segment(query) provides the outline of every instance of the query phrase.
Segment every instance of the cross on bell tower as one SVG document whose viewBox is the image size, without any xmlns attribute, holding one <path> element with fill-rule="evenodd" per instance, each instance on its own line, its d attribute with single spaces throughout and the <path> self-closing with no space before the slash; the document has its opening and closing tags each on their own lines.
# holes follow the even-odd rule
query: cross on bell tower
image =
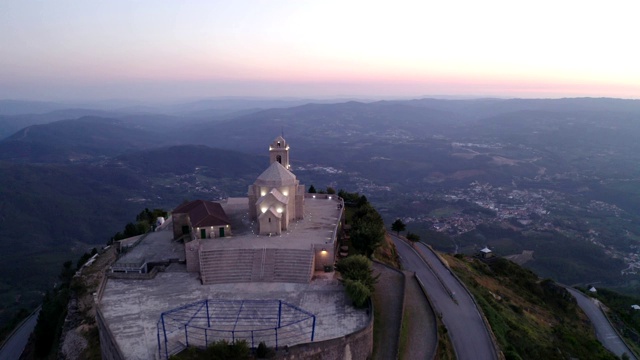
<svg viewBox="0 0 640 360">
<path fill-rule="evenodd" d="M 270 159 L 270 164 L 277 161 L 287 169 L 291 170 L 289 162 L 289 147 L 285 140 L 282 136 L 278 136 L 269 147 Z"/>
</svg>

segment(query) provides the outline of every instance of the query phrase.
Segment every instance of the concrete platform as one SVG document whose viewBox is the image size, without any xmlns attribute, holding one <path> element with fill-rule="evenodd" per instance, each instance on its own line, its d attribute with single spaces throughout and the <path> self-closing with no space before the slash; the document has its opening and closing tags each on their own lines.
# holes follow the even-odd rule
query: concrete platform
<svg viewBox="0 0 640 360">
<path fill-rule="evenodd" d="M 159 272 L 155 278 L 145 280 L 123 279 L 108 279 L 100 304 L 105 320 L 119 347 L 127 359 L 156 359 L 158 355 L 158 335 L 157 326 L 161 313 L 202 300 L 282 300 L 316 315 L 315 341 L 337 338 L 354 332 L 366 326 L 370 315 L 364 310 L 354 309 L 345 293 L 343 285 L 333 278 L 333 273 L 316 273 L 311 283 L 252 282 L 202 285 L 198 273 L 187 273 L 184 264 L 172 263 L 164 272 Z M 281 249 L 276 251 L 308 250 L 311 257 L 314 245 L 332 251 L 335 234 L 341 211 L 335 198 L 329 200 L 325 194 L 325 198 L 305 198 L 304 219 L 289 223 L 289 229 L 278 236 L 257 236 L 257 223 L 249 220 L 248 198 L 231 198 L 221 203 L 231 222 L 231 236 L 202 240 L 202 250 L 248 249 Z M 120 264 L 134 264 L 186 259 L 184 244 L 173 240 L 172 224 L 169 219 L 159 231 L 146 235 L 136 246 L 131 248 L 116 262 Z"/>
<path fill-rule="evenodd" d="M 249 219 L 248 198 L 230 198 L 221 204 L 232 223 L 232 230 L 233 236 L 223 238 L 207 239 L 202 244 L 204 250 L 227 248 L 257 249 L 268 248 L 311 249 L 313 244 L 332 244 L 333 236 L 341 211 L 338 207 L 339 203 L 335 200 L 323 199 L 305 198 L 304 219 L 290 222 L 288 230 L 279 235 L 271 236 L 257 235 L 257 223 Z"/>
<path fill-rule="evenodd" d="M 141 264 L 145 262 L 162 262 L 174 259 L 185 262 L 185 255 L 184 244 L 179 242 L 173 241 L 172 225 L 170 220 L 165 222 L 161 228 L 154 232 L 149 233 L 143 236 L 138 244 L 129 248 L 124 248 L 126 252 L 117 260 L 116 264 Z"/>
<path fill-rule="evenodd" d="M 201 285 L 196 274 L 183 272 L 183 267 L 171 265 L 166 272 L 160 273 L 152 280 L 132 280 L 108 279 L 101 303 L 101 308 L 108 325 L 120 348 L 127 359 L 156 359 L 158 352 L 157 324 L 161 313 L 187 304 L 206 299 L 223 299 L 230 300 L 253 299 L 278 299 L 290 303 L 316 315 L 316 326 L 315 341 L 340 337 L 358 330 L 367 325 L 368 317 L 366 311 L 353 308 L 341 284 L 336 280 L 326 274 L 308 284 L 290 283 L 248 283 Z"/>
<path fill-rule="evenodd" d="M 305 198 L 305 206 L 304 219 L 290 223 L 290 229 L 277 236 L 260 236 L 256 234 L 257 224 L 249 219 L 248 198 L 230 198 L 220 203 L 232 222 L 232 235 L 223 238 L 205 239 L 202 244 L 202 250 L 221 249 L 260 249 L 265 248 L 298 249 L 310 250 L 313 244 L 332 244 L 334 232 L 341 212 L 337 207 L 338 202 L 334 200 Z M 158 231 L 147 234 L 136 246 L 127 249 L 126 253 L 117 260 L 116 264 L 141 264 L 145 262 L 161 262 L 173 259 L 185 261 L 185 252 L 183 243 L 173 241 L 172 225 L 170 217 Z"/>
</svg>

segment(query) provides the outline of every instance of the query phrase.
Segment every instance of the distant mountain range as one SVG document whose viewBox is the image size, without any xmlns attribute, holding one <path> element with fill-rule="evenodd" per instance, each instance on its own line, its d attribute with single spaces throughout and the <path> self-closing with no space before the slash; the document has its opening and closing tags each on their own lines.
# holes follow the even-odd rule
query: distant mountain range
<svg viewBox="0 0 640 360">
<path fill-rule="evenodd" d="M 591 281 L 619 278 L 620 265 L 608 253 L 631 253 L 640 237 L 640 178 L 640 100 L 582 98 L 550 100 L 493 99 L 455 100 L 422 99 L 402 101 L 307 103 L 303 100 L 218 99 L 155 107 L 145 104 L 110 103 L 95 109 L 70 108 L 54 103 L 0 101 L 0 269 L 10 275 L 0 280 L 4 295 L 0 300 L 1 307 L 12 310 L 39 298 L 39 292 L 52 282 L 61 262 L 105 242 L 145 207 L 170 209 L 186 199 L 243 196 L 248 186 L 267 165 L 267 146 L 281 132 L 291 145 L 292 167 L 302 183 L 320 188 L 331 186 L 365 194 L 389 221 L 399 217 L 419 219 L 410 225 L 424 237 L 433 236 L 423 218 L 455 214 L 460 208 L 478 206 L 462 202 L 455 204 L 433 199 L 436 195 L 443 199 L 453 190 L 464 193 L 473 181 L 526 192 L 543 189 L 566 196 L 562 216 L 548 220 L 554 230 L 536 237 L 514 225 L 512 233 L 485 227 L 461 237 L 430 238 L 440 249 L 470 251 L 476 246 L 492 245 L 498 251 L 521 252 L 536 244 L 535 239 L 544 239 L 531 267 L 563 281 L 559 265 L 560 258 L 544 253 L 553 248 L 553 239 L 573 239 L 562 246 L 562 259 L 567 259 L 575 278 L 587 278 Z M 578 226 L 575 219 L 586 219 L 589 210 L 574 210 L 592 201 L 601 201 L 623 210 L 622 215 L 607 217 L 608 226 L 617 231 L 607 232 L 604 223 L 583 222 Z M 601 234 L 597 238 L 602 247 L 575 237 L 588 232 Z M 595 258 L 602 269 L 589 268 Z M 589 249 L 574 250 L 586 243 Z"/>
</svg>

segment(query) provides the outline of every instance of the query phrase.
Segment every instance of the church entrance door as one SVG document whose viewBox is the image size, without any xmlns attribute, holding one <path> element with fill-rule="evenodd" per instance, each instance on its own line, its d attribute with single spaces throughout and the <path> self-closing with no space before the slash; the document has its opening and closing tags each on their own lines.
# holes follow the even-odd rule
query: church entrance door
<svg viewBox="0 0 640 360">
<path fill-rule="evenodd" d="M 203 239 L 207 238 L 206 233 L 206 229 L 201 229 L 201 234 L 200 234 L 202 239 Z"/>
<path fill-rule="evenodd" d="M 219 229 L 219 233 L 220 237 L 224 237 L 225 235 L 224 227 L 220 227 Z"/>
</svg>

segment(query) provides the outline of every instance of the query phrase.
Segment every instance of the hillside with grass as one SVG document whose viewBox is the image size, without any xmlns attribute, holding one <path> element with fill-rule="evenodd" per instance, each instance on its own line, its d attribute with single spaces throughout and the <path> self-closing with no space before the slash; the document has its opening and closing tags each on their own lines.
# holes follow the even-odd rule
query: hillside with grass
<svg viewBox="0 0 640 360">
<path fill-rule="evenodd" d="M 532 272 L 506 259 L 498 258 L 485 262 L 473 257 L 444 255 L 445 259 L 475 297 L 489 323 L 501 349 L 507 359 L 617 359 L 598 342 L 588 319 L 565 288 L 548 279 L 542 280 Z"/>
</svg>

